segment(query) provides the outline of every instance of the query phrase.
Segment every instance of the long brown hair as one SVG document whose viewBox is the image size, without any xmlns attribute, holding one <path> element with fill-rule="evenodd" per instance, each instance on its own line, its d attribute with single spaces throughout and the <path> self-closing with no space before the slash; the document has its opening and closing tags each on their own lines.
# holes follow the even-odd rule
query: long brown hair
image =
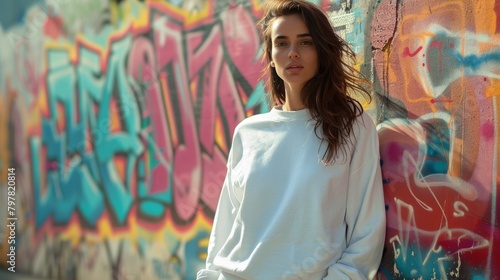
<svg viewBox="0 0 500 280">
<path fill-rule="evenodd" d="M 355 63 L 356 58 L 354 53 L 347 43 L 335 33 L 324 11 L 316 5 L 302 0 L 273 0 L 265 2 L 263 6 L 264 12 L 263 18 L 257 23 L 261 30 L 264 41 L 264 67 L 262 77 L 268 76 L 266 87 L 271 91 L 271 104 L 276 105 L 285 103 L 285 89 L 284 82 L 277 74 L 276 70 L 269 65 L 272 58 L 272 41 L 270 28 L 275 18 L 282 16 L 299 14 L 308 28 L 317 51 L 318 59 L 318 73 L 306 83 L 301 92 L 301 100 L 315 121 L 315 135 L 328 144 L 322 159 L 324 164 L 332 164 L 340 151 L 346 156 L 354 123 L 357 117 L 364 113 L 361 104 L 353 97 L 357 92 L 370 101 L 371 97 L 367 89 L 370 88 L 370 83 L 361 73 L 351 66 Z M 317 132 L 321 128 L 321 137 Z"/>
</svg>

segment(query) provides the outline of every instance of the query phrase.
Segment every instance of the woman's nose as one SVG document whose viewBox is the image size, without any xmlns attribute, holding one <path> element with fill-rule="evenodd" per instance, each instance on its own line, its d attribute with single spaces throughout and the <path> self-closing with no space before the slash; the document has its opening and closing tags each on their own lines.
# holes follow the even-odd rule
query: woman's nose
<svg viewBox="0 0 500 280">
<path fill-rule="evenodd" d="M 289 58 L 292 59 L 292 58 L 294 59 L 299 58 L 299 54 L 296 48 L 294 47 L 293 46 L 289 53 Z"/>
</svg>

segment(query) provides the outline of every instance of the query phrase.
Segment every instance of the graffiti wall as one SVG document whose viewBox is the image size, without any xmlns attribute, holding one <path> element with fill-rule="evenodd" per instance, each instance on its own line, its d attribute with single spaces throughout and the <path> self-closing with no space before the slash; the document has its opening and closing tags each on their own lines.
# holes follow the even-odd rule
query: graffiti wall
<svg viewBox="0 0 500 280">
<path fill-rule="evenodd" d="M 15 226 L 0 229 L 0 267 L 51 279 L 192 279 L 204 264 L 213 216 L 226 170 L 226 160 L 235 126 L 245 117 L 269 111 L 263 82 L 260 78 L 261 60 L 261 39 L 255 24 L 262 14 L 260 1 L 194 0 L 187 1 L 161 0 L 157 1 L 45 0 L 26 7 L 15 23 L 0 25 L 0 121 L 0 206 L 0 219 Z M 324 0 L 315 2 L 327 10 L 338 33 L 350 43 L 358 56 L 358 68 L 374 82 L 374 102 L 363 105 L 378 124 L 388 224 L 385 252 L 378 276 L 383 279 L 493 279 L 500 275 L 498 206 L 499 156 L 500 34 L 497 14 L 500 10 L 495 0 L 482 1 L 480 6 L 474 1 L 377 1 Z"/>
<path fill-rule="evenodd" d="M 498 1 L 483 1 L 478 5 L 472 1 L 382 1 L 375 10 L 370 32 L 371 43 L 374 49 L 373 63 L 382 94 L 377 105 L 388 222 L 386 250 L 381 270 L 388 278 L 457 279 L 495 279 L 500 277 L 499 232 L 500 207 L 497 203 L 499 183 L 498 147 L 499 133 L 499 101 L 498 80 L 500 56 L 497 15 Z"/>
</svg>

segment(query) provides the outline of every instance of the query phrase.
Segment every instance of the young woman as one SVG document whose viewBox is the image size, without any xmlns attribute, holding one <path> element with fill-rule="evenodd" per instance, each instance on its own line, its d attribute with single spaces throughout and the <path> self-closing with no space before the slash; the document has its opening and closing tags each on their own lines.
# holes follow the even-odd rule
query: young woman
<svg viewBox="0 0 500 280">
<path fill-rule="evenodd" d="M 208 248 L 207 267 L 198 273 L 198 279 L 360 279 L 373 278 L 379 266 L 385 237 L 385 210 L 380 169 L 377 132 L 372 121 L 352 95 L 356 92 L 368 95 L 357 72 L 345 60 L 355 56 L 346 43 L 335 34 L 324 12 L 313 4 L 299 0 L 278 0 L 265 3 L 265 15 L 259 23 L 263 32 L 268 83 L 275 105 L 269 113 L 252 116 L 241 122 L 235 131 L 227 165 L 228 169 L 218 205 Z"/>
</svg>

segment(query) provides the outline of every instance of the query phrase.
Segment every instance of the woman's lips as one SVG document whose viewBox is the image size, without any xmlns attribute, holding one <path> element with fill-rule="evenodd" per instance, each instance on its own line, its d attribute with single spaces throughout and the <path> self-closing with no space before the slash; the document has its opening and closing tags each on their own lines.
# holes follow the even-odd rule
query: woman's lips
<svg viewBox="0 0 500 280">
<path fill-rule="evenodd" d="M 297 65 L 291 65 L 293 66 L 288 66 L 286 69 L 286 71 L 293 73 L 295 73 L 300 72 L 303 68 L 303 66 Z"/>
</svg>

